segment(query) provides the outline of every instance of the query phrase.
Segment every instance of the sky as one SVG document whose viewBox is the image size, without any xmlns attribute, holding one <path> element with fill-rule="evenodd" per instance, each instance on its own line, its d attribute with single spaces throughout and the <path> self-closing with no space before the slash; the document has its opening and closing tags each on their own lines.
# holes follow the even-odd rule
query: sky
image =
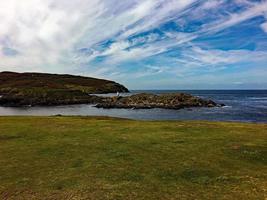
<svg viewBox="0 0 267 200">
<path fill-rule="evenodd" d="M 267 0 L 110 0 L 0 0 L 0 71 L 64 73 L 103 78 L 117 81 L 132 89 L 267 89 Z"/>
</svg>

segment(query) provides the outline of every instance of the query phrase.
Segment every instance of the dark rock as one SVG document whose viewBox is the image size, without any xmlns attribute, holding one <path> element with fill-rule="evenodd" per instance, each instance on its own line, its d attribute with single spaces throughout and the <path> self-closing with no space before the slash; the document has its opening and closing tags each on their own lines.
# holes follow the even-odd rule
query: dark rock
<svg viewBox="0 0 267 200">
<path fill-rule="evenodd" d="M 219 106 L 219 104 L 217 104 L 211 100 L 206 100 L 193 96 L 189 94 L 179 93 L 165 94 L 159 95 L 143 93 L 142 94 L 138 94 L 126 97 L 116 98 L 108 98 L 102 99 L 102 103 L 99 103 L 95 106 L 98 108 L 119 108 L 142 109 L 161 108 L 170 109 L 178 109 L 194 107 L 212 107 Z"/>
</svg>

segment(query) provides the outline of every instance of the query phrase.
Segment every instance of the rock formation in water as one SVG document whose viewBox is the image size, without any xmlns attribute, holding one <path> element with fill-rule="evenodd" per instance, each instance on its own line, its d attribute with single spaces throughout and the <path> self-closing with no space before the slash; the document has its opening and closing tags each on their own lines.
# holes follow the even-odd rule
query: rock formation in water
<svg viewBox="0 0 267 200">
<path fill-rule="evenodd" d="M 193 107 L 208 107 L 223 106 L 223 105 L 215 103 L 214 101 L 210 100 L 205 100 L 201 98 L 196 97 L 189 94 L 179 93 L 164 94 L 158 95 L 153 94 L 141 93 L 142 94 L 138 94 L 126 97 L 118 97 L 108 98 L 102 99 L 102 102 L 98 103 L 95 107 L 102 108 L 120 108 L 143 109 L 157 108 L 174 109 L 179 109 Z"/>
</svg>

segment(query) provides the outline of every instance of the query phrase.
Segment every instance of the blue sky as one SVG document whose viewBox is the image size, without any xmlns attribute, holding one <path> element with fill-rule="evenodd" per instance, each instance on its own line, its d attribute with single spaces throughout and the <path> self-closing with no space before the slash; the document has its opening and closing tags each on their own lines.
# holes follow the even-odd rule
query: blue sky
<svg viewBox="0 0 267 200">
<path fill-rule="evenodd" d="M 0 71 L 29 71 L 76 74 L 111 79 L 124 84 L 131 89 L 267 89 L 267 0 L 122 0 L 30 0 L 24 1 L 18 0 L 0 1 Z"/>
</svg>

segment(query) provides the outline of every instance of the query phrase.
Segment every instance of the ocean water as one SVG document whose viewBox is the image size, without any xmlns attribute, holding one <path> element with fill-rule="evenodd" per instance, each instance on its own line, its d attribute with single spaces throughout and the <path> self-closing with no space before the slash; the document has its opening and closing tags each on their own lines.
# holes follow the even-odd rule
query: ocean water
<svg viewBox="0 0 267 200">
<path fill-rule="evenodd" d="M 183 90 L 159 90 L 141 91 L 135 90 L 128 94 L 120 94 L 123 95 L 129 95 L 142 92 L 146 92 L 158 94 L 177 92 L 184 92 L 207 99 L 211 99 L 218 103 L 222 103 L 226 105 L 225 107 L 207 108 L 194 108 L 177 110 L 159 109 L 131 110 L 133 109 L 101 109 L 96 108 L 91 105 L 75 105 L 61 106 L 39 107 L 24 107 L 20 108 L 0 107 L 0 115 L 24 115 L 47 116 L 60 114 L 65 115 L 99 116 L 108 116 L 144 120 L 200 120 L 223 121 L 255 122 L 262 123 L 267 123 L 267 90 Z M 111 96 L 116 94 L 108 94 L 104 96 Z"/>
</svg>

